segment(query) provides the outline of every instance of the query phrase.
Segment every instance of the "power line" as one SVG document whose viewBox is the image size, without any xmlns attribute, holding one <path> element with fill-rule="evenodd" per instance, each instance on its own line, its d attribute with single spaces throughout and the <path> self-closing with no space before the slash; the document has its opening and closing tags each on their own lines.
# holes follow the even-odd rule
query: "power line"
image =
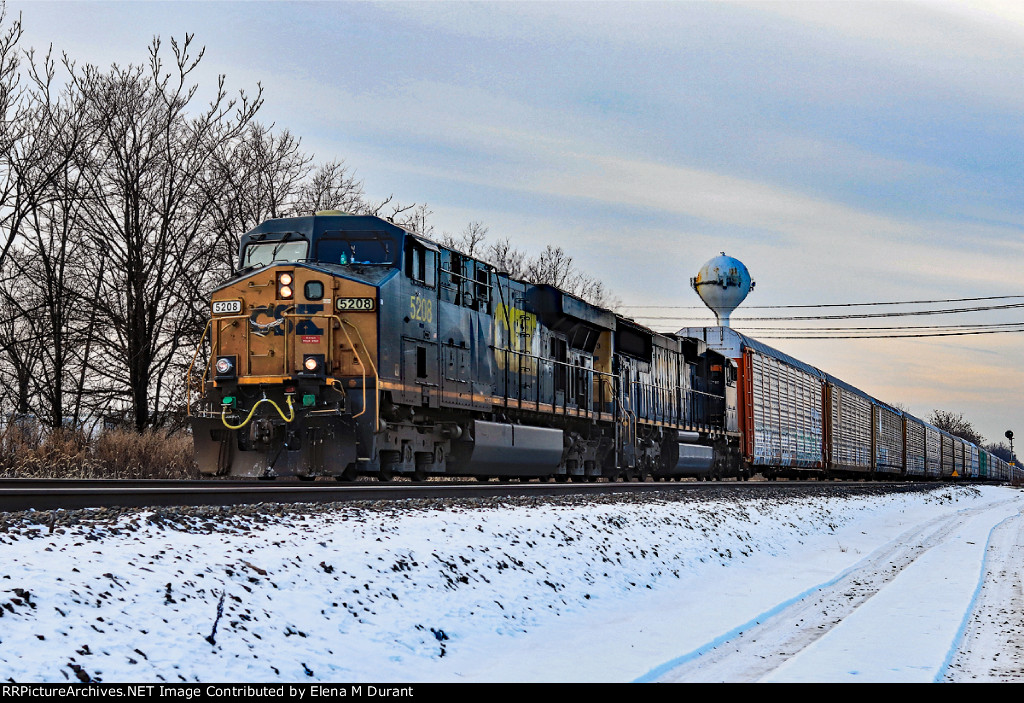
<svg viewBox="0 0 1024 703">
<path fill-rule="evenodd" d="M 861 319 L 954 314 L 994 310 L 1002 310 L 1024 308 L 1024 303 L 1014 303 L 1010 304 L 942 309 L 932 310 L 836 315 L 787 316 L 769 317 L 733 317 L 734 323 L 753 321 L 780 321 Z M 694 320 L 699 318 L 676 316 L 647 316 L 641 315 L 637 318 L 648 320 Z"/>
<path fill-rule="evenodd" d="M 858 327 L 854 326 L 834 327 L 781 327 L 739 326 L 739 330 L 745 333 L 756 332 L 758 338 L 806 340 L 823 339 L 885 339 L 954 336 L 1016 332 L 1024 332 L 1024 322 L 935 325 L 881 326 Z M 802 332 L 807 333 L 800 335 L 777 334 L 783 332 Z M 922 330 L 928 332 L 916 332 Z"/>
<path fill-rule="evenodd" d="M 999 328 L 1003 327 L 1024 326 L 1024 322 L 1006 322 L 1003 323 L 963 324 L 941 325 L 923 325 L 889 326 L 857 327 L 850 326 L 838 327 L 783 327 L 773 326 L 769 327 L 751 326 L 742 326 L 743 331 L 805 331 L 809 332 L 844 331 L 931 330 L 972 329 Z"/>
<path fill-rule="evenodd" d="M 787 309 L 874 306 L 924 304 L 959 302 L 974 302 L 988 300 L 999 300 L 1024 298 L 1024 295 L 1008 295 L 1004 296 L 993 296 L 962 298 L 923 300 L 848 303 L 820 304 L 774 305 L 759 306 L 755 305 L 745 305 L 743 309 Z M 663 305 L 621 305 L 622 308 L 639 309 L 660 309 L 701 310 L 706 308 L 699 306 Z"/>
<path fill-rule="evenodd" d="M 971 330 L 960 331 L 902 334 L 872 334 L 862 333 L 847 335 L 834 334 L 812 335 L 788 335 L 758 334 L 758 339 L 807 340 L 832 340 L 855 339 L 884 339 L 919 338 L 973 335 L 1007 333 L 1019 333 L 1024 332 L 1024 328 L 1011 329 Z M 1020 323 L 1007 323 L 1013 325 Z"/>
<path fill-rule="evenodd" d="M 759 335 L 759 339 L 808 340 L 870 339 L 884 339 L 917 338 L 974 335 L 1008 333 L 1023 333 L 1024 329 L 1003 329 L 1001 330 L 984 330 L 928 333 L 873 335 L 868 334 L 858 335 L 826 335 L 816 336 L 810 335 L 806 336 L 796 335 Z"/>
</svg>

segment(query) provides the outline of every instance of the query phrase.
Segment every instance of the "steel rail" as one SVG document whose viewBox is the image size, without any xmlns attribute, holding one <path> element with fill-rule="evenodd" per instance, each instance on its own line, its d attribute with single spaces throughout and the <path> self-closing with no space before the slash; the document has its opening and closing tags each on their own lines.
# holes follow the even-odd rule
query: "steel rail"
<svg viewBox="0 0 1024 703">
<path fill-rule="evenodd" d="M 126 482 L 113 480 L 41 483 L 28 480 L 0 480 L 0 512 L 115 507 L 227 506 L 267 503 L 390 502 L 417 499 L 451 499 L 519 497 L 588 496 L 634 493 L 694 493 L 718 488 L 747 487 L 756 490 L 828 487 L 850 490 L 904 487 L 911 491 L 936 484 L 927 482 L 762 481 L 607 483 L 453 483 L 428 482 L 399 484 L 299 482 L 143 481 Z"/>
</svg>

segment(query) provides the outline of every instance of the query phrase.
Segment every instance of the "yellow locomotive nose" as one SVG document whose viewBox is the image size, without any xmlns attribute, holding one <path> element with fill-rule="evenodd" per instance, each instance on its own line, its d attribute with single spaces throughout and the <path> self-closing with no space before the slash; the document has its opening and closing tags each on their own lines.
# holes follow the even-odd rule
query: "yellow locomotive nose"
<svg viewBox="0 0 1024 703">
<path fill-rule="evenodd" d="M 212 339 L 215 376 L 214 385 L 267 385 L 317 375 L 328 385 L 345 377 L 364 377 L 373 363 L 370 357 L 377 335 L 375 315 L 354 314 L 375 311 L 376 290 L 370 286 L 350 280 L 332 280 L 321 272 L 309 269 L 276 267 L 262 270 L 221 290 L 212 306 Z"/>
<path fill-rule="evenodd" d="M 377 425 L 375 356 L 377 339 L 376 287 L 336 276 L 312 266 L 283 262 L 258 268 L 222 287 L 211 302 L 210 341 L 212 354 L 202 381 L 207 389 L 204 407 L 195 410 L 196 456 L 204 473 L 233 473 L 239 475 L 312 474 L 322 469 L 324 460 L 309 453 L 328 436 L 344 431 L 330 424 L 342 417 L 369 419 Z M 282 456 L 299 455 L 288 467 L 270 463 L 279 450 Z M 339 453 L 349 464 L 356 458 L 350 455 Z"/>
</svg>

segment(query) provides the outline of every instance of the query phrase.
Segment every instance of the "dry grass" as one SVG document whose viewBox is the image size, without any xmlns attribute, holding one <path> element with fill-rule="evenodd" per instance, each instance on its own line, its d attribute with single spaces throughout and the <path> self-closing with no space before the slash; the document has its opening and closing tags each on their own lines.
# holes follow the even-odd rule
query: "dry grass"
<svg viewBox="0 0 1024 703">
<path fill-rule="evenodd" d="M 34 424 L 10 424 L 0 435 L 0 478 L 32 478 L 191 479 L 200 478 L 194 462 L 191 436 L 181 432 L 170 435 L 151 429 L 141 433 L 123 429 L 107 430 L 92 439 L 82 431 L 68 429 L 46 430 Z"/>
</svg>

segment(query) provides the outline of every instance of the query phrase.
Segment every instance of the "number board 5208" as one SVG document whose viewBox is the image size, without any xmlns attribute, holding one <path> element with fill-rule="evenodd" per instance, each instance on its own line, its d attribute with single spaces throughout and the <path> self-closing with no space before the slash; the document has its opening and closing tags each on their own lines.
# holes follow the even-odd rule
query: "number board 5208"
<svg viewBox="0 0 1024 703">
<path fill-rule="evenodd" d="M 242 302 L 239 300 L 224 300 L 222 301 L 214 301 L 212 304 L 212 313 L 216 315 L 221 314 L 236 314 L 241 312 L 242 306 Z"/>
<path fill-rule="evenodd" d="M 375 310 L 375 299 L 371 297 L 354 297 L 352 298 L 338 298 L 336 301 L 336 309 L 340 311 L 371 311 Z"/>
</svg>

